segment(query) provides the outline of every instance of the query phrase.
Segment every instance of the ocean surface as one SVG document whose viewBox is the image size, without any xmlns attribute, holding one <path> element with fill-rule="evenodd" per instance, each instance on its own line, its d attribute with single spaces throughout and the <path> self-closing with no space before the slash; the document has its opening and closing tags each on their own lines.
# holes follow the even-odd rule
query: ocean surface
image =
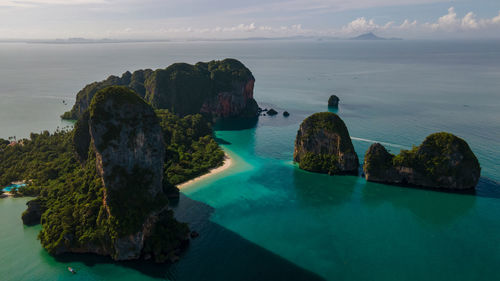
<svg viewBox="0 0 500 281">
<path fill-rule="evenodd" d="M 181 200 L 175 207 L 178 219 L 188 222 L 199 234 L 177 264 L 157 265 L 133 262 L 117 263 L 105 258 L 88 255 L 49 256 L 41 247 L 36 237 L 41 226 L 23 227 L 20 217 L 28 198 L 0 199 L 0 280 L 338 280 L 500 280 L 500 104 L 500 41 L 244 41 L 239 42 L 192 42 L 93 44 L 32 44 L 0 43 L 0 137 L 26 137 L 32 132 L 62 128 L 71 124 L 60 120 L 58 116 L 71 107 L 77 92 L 87 83 L 141 68 L 163 68 L 174 62 L 195 62 L 232 57 L 240 60 L 251 69 L 256 79 L 255 97 L 261 107 L 277 109 L 281 114 L 273 117 L 264 116 L 244 129 L 230 121 L 217 124 L 216 138 L 233 158 L 234 165 L 230 169 L 183 189 Z M 321 175 L 300 171 L 292 161 L 294 138 L 301 121 L 314 112 L 327 111 L 327 99 L 332 94 L 339 95 L 341 102 L 337 112 L 346 123 L 360 160 L 373 141 L 381 142 L 394 153 L 421 143 L 432 132 L 447 131 L 466 139 L 481 163 L 482 178 L 475 194 L 457 194 L 368 183 L 362 177 Z M 71 266 L 79 272 L 73 276 L 66 267 Z M 287 119 L 281 115 L 283 109 L 291 113 Z"/>
</svg>

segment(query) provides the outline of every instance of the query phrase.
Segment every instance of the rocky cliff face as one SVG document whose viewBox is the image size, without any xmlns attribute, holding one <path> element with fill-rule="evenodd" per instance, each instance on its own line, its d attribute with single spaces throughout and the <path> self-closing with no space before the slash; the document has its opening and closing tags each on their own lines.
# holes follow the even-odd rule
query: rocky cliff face
<svg viewBox="0 0 500 281">
<path fill-rule="evenodd" d="M 402 182 L 402 177 L 393 165 L 394 156 L 387 151 L 384 146 L 379 143 L 374 143 L 376 144 L 371 145 L 365 155 L 365 160 L 363 168 L 364 170 L 366 180 L 377 182 L 383 182 L 390 178 L 395 182 Z"/>
<path fill-rule="evenodd" d="M 306 170 L 314 172 L 333 174 L 358 174 L 359 161 L 353 146 L 347 129 L 344 123 L 339 116 L 333 113 L 324 112 L 314 114 L 304 120 L 300 126 L 296 137 L 294 155 L 294 161 L 298 163 L 300 168 Z"/>
<path fill-rule="evenodd" d="M 154 110 L 133 92 L 124 88 L 111 87 L 99 92 L 94 98 L 89 111 L 89 125 L 91 137 L 96 151 L 96 166 L 105 186 L 104 195 L 104 203 L 110 217 L 134 206 L 145 208 L 137 205 L 137 200 L 144 204 L 155 204 L 159 195 L 162 191 L 163 167 L 165 151 L 162 136 L 162 132 Z M 119 260 L 134 259 L 139 257 L 146 237 L 155 221 L 155 213 L 152 209 L 150 214 L 144 213 L 138 214 L 141 218 L 138 223 L 133 222 L 128 225 L 121 225 L 123 235 L 114 241 L 115 259 Z"/>
<path fill-rule="evenodd" d="M 161 128 L 153 109 L 131 91 L 123 88 L 111 87 L 99 93 L 95 98 L 90 109 L 89 124 L 91 137 L 96 150 L 97 166 L 99 172 L 107 189 L 121 189 L 128 184 L 127 175 L 139 177 L 142 183 L 141 187 L 132 187 L 137 191 L 147 192 L 153 197 L 162 192 L 163 164 L 165 151 L 163 143 Z"/>
<path fill-rule="evenodd" d="M 76 205 L 73 212 L 86 214 L 85 217 L 94 217 L 96 221 L 79 220 L 73 221 L 75 232 L 69 231 L 62 236 L 63 242 L 53 241 L 54 237 L 58 237 L 59 232 L 51 233 L 49 225 L 50 214 L 46 214 L 47 218 L 41 225 L 48 227 L 41 239 L 42 243 L 51 253 L 58 254 L 67 252 L 82 253 L 92 253 L 111 256 L 115 260 L 128 260 L 137 259 L 146 255 L 158 261 L 166 261 L 165 257 L 177 253 L 179 249 L 187 243 L 189 230 L 187 225 L 177 222 L 167 207 L 168 200 L 163 191 L 163 169 L 165 157 L 165 146 L 159 121 L 152 107 L 130 89 L 119 85 L 101 90 L 94 96 L 87 113 L 83 114 L 75 126 L 73 140 L 77 157 L 84 166 L 83 171 L 91 177 L 84 180 L 84 186 L 88 183 L 96 186 L 95 179 L 102 181 L 102 188 L 96 193 L 85 187 L 88 193 L 76 195 L 80 198 L 94 198 L 92 204 L 97 201 L 100 206 L 91 210 L 79 209 L 88 207 Z M 161 242 L 154 250 L 144 248 L 150 239 Z M 95 214 L 95 209 L 99 210 L 99 215 Z"/>
<path fill-rule="evenodd" d="M 400 185 L 407 185 L 431 188 L 454 189 L 470 189 L 476 186 L 480 177 L 480 166 L 477 159 L 465 141 L 451 134 L 442 132 L 433 134 L 427 137 L 421 145 L 409 151 L 403 151 L 398 155 L 392 155 L 380 144 L 373 144 L 366 153 L 364 166 L 365 178 L 369 181 L 379 182 Z"/>
<path fill-rule="evenodd" d="M 133 90 L 143 98 L 145 95 L 145 90 L 144 83 L 151 75 L 153 71 L 149 69 L 145 70 L 138 70 L 133 73 L 127 72 L 123 73 L 121 77 L 115 76 L 113 75 L 102 81 L 90 83 L 77 93 L 76 101 L 71 111 L 64 113 L 61 117 L 65 119 L 70 119 L 77 120 L 87 111 L 94 96 L 98 91 L 110 86 L 125 86 Z"/>
<path fill-rule="evenodd" d="M 331 107 L 338 107 L 340 99 L 335 95 L 331 95 L 328 100 L 328 106 Z"/>
<path fill-rule="evenodd" d="M 68 119 L 79 119 L 89 107 L 90 103 L 96 92 L 109 86 L 125 86 L 133 90 L 157 109 L 167 109 L 181 116 L 198 113 L 205 113 L 217 117 L 255 117 L 258 113 L 258 107 L 253 95 L 255 79 L 249 69 L 240 62 L 233 59 L 226 59 L 221 61 L 213 61 L 206 63 L 200 62 L 194 65 L 179 63 L 173 64 L 165 69 L 151 70 L 138 70 L 133 73 L 127 72 L 120 77 L 112 76 L 103 81 L 89 84 L 77 94 L 77 100 L 71 111 L 65 113 L 62 117 Z"/>
<path fill-rule="evenodd" d="M 258 110 L 258 106 L 256 102 L 253 98 L 253 89 L 255 80 L 251 79 L 251 80 L 234 83 L 229 91 L 225 91 L 219 92 L 212 98 L 205 100 L 200 110 L 201 113 L 208 113 L 218 117 L 255 117 Z"/>
<path fill-rule="evenodd" d="M 40 223 L 41 216 L 45 209 L 41 200 L 37 198 L 29 201 L 27 203 L 28 208 L 24 213 L 23 211 L 22 218 L 23 224 L 28 225 L 28 226 L 35 225 Z"/>
</svg>

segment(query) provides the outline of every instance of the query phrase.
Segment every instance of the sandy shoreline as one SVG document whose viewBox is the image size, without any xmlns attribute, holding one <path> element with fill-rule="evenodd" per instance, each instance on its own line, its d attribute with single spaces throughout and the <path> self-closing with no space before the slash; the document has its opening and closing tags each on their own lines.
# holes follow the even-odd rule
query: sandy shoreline
<svg viewBox="0 0 500 281">
<path fill-rule="evenodd" d="M 0 195 L 0 199 L 2 198 L 13 197 L 13 194 L 9 192 L 4 192 Z"/>
<path fill-rule="evenodd" d="M 233 163 L 232 159 L 227 152 L 226 154 L 225 152 L 225 158 L 222 166 L 212 169 L 207 173 L 195 178 L 180 184 L 176 186 L 181 190 L 184 188 L 194 183 L 206 178 L 210 177 L 223 171 L 231 167 Z"/>
</svg>

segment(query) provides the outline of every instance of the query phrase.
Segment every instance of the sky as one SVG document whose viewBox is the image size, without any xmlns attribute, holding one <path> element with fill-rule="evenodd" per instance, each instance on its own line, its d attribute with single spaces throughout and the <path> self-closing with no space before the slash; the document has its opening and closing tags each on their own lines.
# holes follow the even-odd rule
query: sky
<svg viewBox="0 0 500 281">
<path fill-rule="evenodd" d="M 250 1 L 232 0 L 39 0 L 0 0 L 0 39 L 49 39 L 79 37 L 95 39 L 107 38 L 114 39 L 160 39 L 183 38 L 209 38 L 218 39 L 264 37 L 310 36 L 329 37 L 351 37 L 372 31 L 379 36 L 409 38 L 455 38 L 472 39 L 493 38 L 500 39 L 500 0 L 303 0 L 254 0 Z"/>
</svg>

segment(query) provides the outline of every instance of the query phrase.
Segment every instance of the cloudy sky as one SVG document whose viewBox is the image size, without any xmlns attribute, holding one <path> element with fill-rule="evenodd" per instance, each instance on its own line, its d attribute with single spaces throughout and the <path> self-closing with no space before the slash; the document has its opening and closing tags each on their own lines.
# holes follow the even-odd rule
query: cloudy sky
<svg viewBox="0 0 500 281">
<path fill-rule="evenodd" d="M 379 35 L 409 38 L 500 38 L 500 0 L 295 0 L 254 0 L 250 1 L 232 0 L 24 0 L 0 0 L 0 38 L 21 38 L 38 39 L 80 37 L 91 38 L 144 39 L 193 38 L 232 38 L 296 36 L 294 35 L 349 37 L 372 31 Z"/>
</svg>

